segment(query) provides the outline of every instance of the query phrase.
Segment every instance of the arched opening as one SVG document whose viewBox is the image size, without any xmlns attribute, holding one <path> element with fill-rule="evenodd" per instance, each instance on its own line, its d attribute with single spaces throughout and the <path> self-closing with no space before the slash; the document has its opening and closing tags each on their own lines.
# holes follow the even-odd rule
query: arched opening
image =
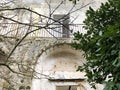
<svg viewBox="0 0 120 90">
<path fill-rule="evenodd" d="M 82 55 L 82 52 L 78 51 L 74 49 L 68 45 L 62 45 L 58 47 L 57 46 L 52 49 L 49 50 L 39 58 L 38 63 L 36 66 L 36 71 L 43 74 L 41 75 L 36 75 L 40 78 L 42 79 L 38 80 L 33 80 L 32 90 L 37 90 L 39 87 L 39 90 L 61 90 L 62 87 L 64 89 L 62 90 L 67 90 L 69 87 L 70 89 L 69 85 L 70 87 L 71 85 L 71 90 L 80 90 L 78 89 L 77 89 L 80 82 L 84 82 L 85 77 L 84 76 L 84 72 L 76 72 L 76 68 L 77 69 L 79 65 L 84 65 L 82 64 L 86 61 L 85 60 Z"/>
</svg>

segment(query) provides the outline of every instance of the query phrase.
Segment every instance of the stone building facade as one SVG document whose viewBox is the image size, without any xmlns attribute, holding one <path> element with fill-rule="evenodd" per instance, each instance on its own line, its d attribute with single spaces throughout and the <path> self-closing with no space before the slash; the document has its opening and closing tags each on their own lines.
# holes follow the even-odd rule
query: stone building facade
<svg viewBox="0 0 120 90">
<path fill-rule="evenodd" d="M 78 66 L 82 66 L 85 62 L 85 58 L 83 56 L 83 52 L 81 51 L 75 50 L 72 46 L 71 48 L 70 43 L 72 43 L 73 39 L 73 33 L 77 31 L 80 31 L 80 33 L 84 33 L 87 31 L 82 28 L 83 24 L 82 23 L 85 18 L 85 13 L 89 6 L 91 6 L 95 9 L 99 7 L 100 3 L 106 1 L 104 0 L 80 0 L 78 4 L 72 9 L 74 5 L 70 2 L 66 0 L 63 0 L 63 4 L 60 4 L 62 0 L 19 0 L 19 2 L 17 2 L 18 6 L 23 7 L 29 8 L 39 13 L 48 16 L 52 12 L 51 17 L 55 19 L 53 20 L 60 21 L 55 23 L 49 31 L 41 29 L 41 30 L 31 34 L 26 38 L 22 41 L 22 42 L 16 49 L 11 57 L 14 60 L 23 60 L 28 63 L 29 66 L 31 62 L 35 64 L 33 69 L 38 73 L 34 73 L 35 78 L 27 77 L 19 77 L 19 78 L 15 75 L 12 77 L 15 82 L 18 82 L 13 87 L 17 90 L 94 90 L 89 84 L 87 81 L 87 77 L 85 77 L 85 72 L 76 72 Z M 18 16 L 18 20 L 19 20 L 24 23 L 29 23 L 30 20 L 32 24 L 36 24 L 36 25 L 40 24 L 42 23 L 38 23 L 41 19 L 42 21 L 43 19 L 42 24 L 46 24 L 49 21 L 48 18 L 42 18 L 33 13 L 32 13 L 21 11 Z M 8 40 L 8 42 L 0 42 L 0 49 L 6 53 L 10 51 L 9 48 L 13 48 L 15 40 Z M 2 83 L 0 83 L 0 90 L 14 90 L 12 89 L 5 88 L 3 87 L 8 87 L 10 86 L 2 81 Z M 24 33 L 26 28 L 25 29 L 21 29 L 20 28 L 21 32 L 18 32 L 18 37 L 22 37 L 20 36 L 25 34 Z M 97 84 L 96 86 L 96 90 L 102 90 L 103 86 Z M 14 25 L 3 29 L 6 31 L 12 29 Z M 18 28 L 23 27 L 18 25 L 13 28 Z M 10 32 L 9 36 L 14 34 L 15 33 Z M 58 27 L 60 28 L 53 28 L 53 26 Z M 51 24 L 54 21 L 50 21 Z M 63 21 L 61 18 L 63 18 L 64 17 Z M 34 26 L 33 29 L 35 28 Z"/>
</svg>

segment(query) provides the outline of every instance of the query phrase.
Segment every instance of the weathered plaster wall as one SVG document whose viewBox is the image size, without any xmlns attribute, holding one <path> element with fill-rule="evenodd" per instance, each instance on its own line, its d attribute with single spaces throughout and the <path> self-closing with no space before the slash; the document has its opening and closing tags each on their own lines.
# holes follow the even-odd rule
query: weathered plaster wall
<svg viewBox="0 0 120 90">
<path fill-rule="evenodd" d="M 77 85 L 82 84 L 86 89 L 87 90 L 92 90 L 86 80 L 79 83 L 77 82 L 64 82 L 66 83 L 60 82 L 52 82 L 47 79 L 49 78 L 53 78 L 58 79 L 56 78 L 65 79 L 83 78 L 87 79 L 84 76 L 85 73 L 81 72 L 76 72 L 78 65 L 82 65 L 85 61 L 85 60 L 82 55 L 82 52 L 78 51 L 75 50 L 68 45 L 66 45 L 66 44 L 49 48 L 49 45 L 53 46 L 55 42 L 58 42 L 54 40 L 56 39 L 40 38 L 41 39 L 36 39 L 28 40 L 24 41 L 16 50 L 11 57 L 14 60 L 22 60 L 31 62 L 31 60 L 34 64 L 34 61 L 38 63 L 37 64 L 35 68 L 37 72 L 41 73 L 39 74 L 35 74 L 41 79 L 33 79 L 32 83 L 31 85 L 31 80 L 29 81 L 26 80 L 25 83 L 21 83 L 21 85 L 26 83 L 27 86 L 28 84 L 32 86 L 32 90 L 55 90 L 56 88 L 56 86 L 73 85 Z M 22 0 L 24 1 L 17 4 L 19 4 L 26 7 L 29 7 L 34 10 L 40 13 L 45 15 L 49 15 L 49 10 L 47 5 L 46 5 L 43 0 L 42 3 L 38 0 Z M 77 24 L 78 23 L 82 23 L 82 22 L 85 18 L 85 13 L 89 6 L 91 6 L 95 8 L 95 9 L 99 7 L 100 3 L 100 2 L 104 2 L 106 0 L 95 0 L 95 2 L 94 2 L 88 6 L 80 10 L 77 11 L 79 12 L 72 13 L 70 16 L 71 22 L 75 17 L 79 16 L 78 17 L 73 23 Z M 70 9 L 71 6 L 72 8 L 72 4 L 62 4 L 62 6 L 55 11 L 54 14 L 67 14 Z M 7 53 L 9 52 L 12 47 L 13 49 L 14 44 L 11 44 L 3 42 L 1 43 L 0 44 L 0 48 Z M 23 22 L 28 22 L 30 13 L 26 13 L 24 16 Z M 71 42 L 71 40 L 65 39 L 59 39 L 58 43 L 61 42 L 63 43 L 67 41 L 68 42 L 66 43 Z M 53 9 L 58 5 L 57 0 L 54 1 L 57 3 L 52 3 L 51 6 L 52 10 Z M 92 0 L 84 0 L 84 3 L 81 4 L 86 4 L 90 2 Z M 103 87 L 99 85 L 97 86 L 97 90 L 102 90 Z M 47 51 L 43 53 L 41 52 L 43 51 L 47 48 L 45 47 L 48 47 Z M 79 8 L 79 4 L 77 5 L 76 5 L 75 9 Z M 34 15 L 32 15 L 36 18 L 40 18 Z M 19 86 L 20 85 L 16 86 L 18 90 Z M 14 80 L 19 82 L 21 81 L 19 80 Z"/>
<path fill-rule="evenodd" d="M 37 70 L 40 74 L 41 73 L 45 75 L 38 75 L 38 77 L 42 78 L 39 80 L 34 79 L 33 81 L 33 85 L 32 90 L 49 90 L 47 89 L 52 90 L 56 90 L 56 86 L 74 85 L 78 85 L 80 83 L 74 82 L 51 82 L 47 79 L 49 78 L 60 79 L 72 79 L 85 78 L 84 75 L 84 73 L 76 72 L 76 70 L 78 66 L 78 65 L 82 65 L 85 60 L 81 54 L 81 52 L 75 50 L 69 46 L 67 45 L 63 45 L 61 46 L 57 46 L 53 48 L 52 47 L 50 51 L 49 49 L 49 53 L 45 54 L 44 54 L 38 59 L 38 63 L 36 67 L 36 72 Z M 83 83 L 82 81 L 81 83 Z"/>
<path fill-rule="evenodd" d="M 85 89 L 82 90 L 94 90 L 90 86 L 86 81 L 85 73 L 83 72 L 76 72 L 78 66 L 83 64 L 84 62 L 85 64 L 85 60 L 83 56 L 81 51 L 78 51 L 74 49 L 68 45 L 63 45 L 61 46 L 57 46 L 53 48 L 51 48 L 48 52 L 47 50 L 47 54 L 44 53 L 38 60 L 38 62 L 36 66 L 36 71 L 40 73 L 42 73 L 42 75 L 40 74 L 36 75 L 41 79 L 33 79 L 32 86 L 32 90 L 56 90 L 56 87 L 59 86 L 66 86 L 75 85 L 80 86 L 78 85 L 83 85 Z M 56 81 L 54 82 L 47 80 L 51 78 L 54 79 L 77 79 L 82 78 L 80 79 L 85 79 L 84 81 L 75 82 L 74 80 L 69 82 L 70 81 L 63 81 L 58 82 Z M 98 90 L 103 88 L 98 86 L 98 89 L 95 89 Z"/>
<path fill-rule="evenodd" d="M 58 40 L 57 42 L 55 38 L 33 38 L 29 39 L 26 39 L 19 45 L 17 47 L 10 58 L 9 57 L 9 62 L 15 62 L 19 64 L 31 65 L 36 63 L 42 54 L 46 55 L 48 54 L 50 49 L 52 49 L 57 45 L 55 44 L 62 43 L 60 44 L 65 43 L 70 43 L 71 41 L 71 39 L 63 38 L 58 39 Z M 0 69 L 0 77 L 3 77 L 5 75 L 6 77 L 11 76 L 12 76 L 11 81 L 15 82 L 16 83 L 14 87 L 18 90 L 20 86 L 31 86 L 31 78 L 21 77 L 23 76 L 16 75 L 12 73 L 8 73 L 6 76 L 6 70 L 7 72 L 10 71 L 6 68 L 2 67 Z M 0 41 L 0 50 L 6 55 L 8 55 L 13 48 L 14 48 L 16 43 L 17 43 L 17 41 L 12 39 L 5 39 L 5 42 L 4 40 Z M 18 66 L 14 65 L 10 66 L 13 70 L 18 71 L 19 71 L 19 70 Z M 6 81 L 3 80 L 2 82 L 0 79 L 1 83 L 0 81 L 0 87 L 5 85 L 2 84 Z M 7 59 L 2 56 L 0 56 L 1 57 L 3 57 L 3 59 L 0 59 L 1 62 L 3 62 Z M 21 80 L 24 80 L 24 82 L 21 82 Z M 23 63 L 20 62 L 22 61 Z"/>
<path fill-rule="evenodd" d="M 80 86 L 78 85 L 83 85 L 86 90 L 93 90 L 90 86 L 86 81 L 85 73 L 83 72 L 76 72 L 77 67 L 82 64 L 85 63 L 85 60 L 83 56 L 82 55 L 83 52 L 74 49 L 68 44 L 72 41 L 71 39 L 63 38 L 58 39 L 58 41 L 57 42 L 55 38 L 40 38 L 36 39 L 31 39 L 25 40 L 17 47 L 15 51 L 11 57 L 11 60 L 16 60 L 19 64 L 19 61 L 24 60 L 25 62 L 32 63 L 36 63 L 35 69 L 37 73 L 35 73 L 35 76 L 38 78 L 39 76 L 39 79 L 36 79 L 35 78 L 31 80 L 31 78 L 21 77 L 17 77 L 17 76 L 13 74 L 12 76 L 13 78 L 11 79 L 18 83 L 13 87 L 17 89 L 15 90 L 19 90 L 19 87 L 22 86 L 31 86 L 32 88 L 32 90 L 56 90 L 56 87 L 59 86 L 64 86 L 75 85 Z M 14 44 L 12 43 L 16 41 L 12 40 L 8 42 L 10 43 L 0 42 L 1 48 L 2 50 L 6 52 L 6 55 L 14 45 Z M 78 82 L 72 81 L 68 81 L 62 82 L 64 81 L 54 82 L 47 79 L 85 79 L 85 80 Z M 98 89 L 96 90 L 101 90 L 102 86 L 98 85 Z M 14 65 L 12 68 L 17 71 L 17 67 L 16 69 Z M 22 81 L 21 83 L 21 80 L 24 80 L 24 82 Z M 4 85 L 2 84 L 0 84 L 0 85 Z M 46 52 L 43 52 L 44 51 Z M 4 84 L 4 81 L 3 82 Z"/>
<path fill-rule="evenodd" d="M 53 22 L 55 21 L 54 20 L 47 20 L 51 18 L 49 18 L 50 16 L 52 19 L 54 15 L 64 15 L 69 14 L 70 17 L 69 24 L 83 24 L 83 22 L 86 17 L 85 15 L 86 11 L 87 9 L 88 11 L 89 6 L 94 7 L 92 8 L 96 9 L 100 6 L 101 2 L 104 2 L 108 0 L 80 0 L 78 4 L 77 3 L 73 9 L 74 4 L 72 2 L 68 2 L 68 0 L 62 4 L 60 6 L 60 2 L 63 0 L 51 0 L 51 1 L 51 4 L 50 2 L 46 3 L 45 0 L 37 0 L 39 1 L 35 0 L 29 0 L 31 1 L 25 0 L 21 0 L 21 2 L 19 6 L 24 7 L 30 8 L 31 9 L 39 13 L 48 17 L 48 18 L 42 17 L 38 15 L 28 12 L 25 12 L 21 10 L 21 12 L 20 17 L 22 22 L 29 23 L 31 20 L 34 25 L 34 23 L 40 25 L 38 24 L 42 24 L 46 25 L 48 21 L 50 22 L 48 23 Z M 41 30 L 35 32 L 34 34 L 35 36 L 39 36 L 44 37 L 44 36 L 49 37 L 53 36 L 49 33 L 53 33 L 53 30 L 49 30 L 49 31 L 48 33 L 45 29 L 41 29 Z M 74 32 L 70 33 L 72 32 L 69 33 L 72 34 L 77 31 L 79 30 L 81 33 L 85 33 L 86 32 L 82 27 L 82 25 L 80 26 L 71 25 L 69 28 L 71 29 L 69 30 Z M 56 35 L 61 33 L 58 33 L 58 31 L 62 33 L 63 32 L 58 29 L 54 29 L 57 31 L 54 31 L 54 36 L 58 37 L 62 37 Z M 56 27 L 60 27 L 61 26 L 57 26 L 53 25 L 57 23 L 55 23 L 54 23 L 50 26 Z M 52 13 L 51 15 L 49 14 Z M 34 29 L 36 28 L 31 28 Z M 50 1 L 50 0 L 47 0 L 49 1 Z"/>
<path fill-rule="evenodd" d="M 76 72 L 76 70 L 78 66 L 78 65 L 82 65 L 85 60 L 82 56 L 80 52 L 78 51 L 75 52 L 75 50 L 71 48 L 71 47 L 67 45 L 62 45 L 64 46 L 57 46 L 48 51 L 47 54 L 43 54 L 38 60 L 38 71 L 43 72 L 48 72 L 48 71 L 52 73 L 50 74 L 54 73 L 52 74 L 59 72 L 69 72 L 73 73 L 71 72 Z M 64 76 L 63 78 L 65 78 Z"/>
<path fill-rule="evenodd" d="M 60 4 L 62 0 L 51 0 L 51 3 L 50 0 L 40 0 L 36 1 L 38 0 L 30 0 L 28 3 L 28 0 L 23 0 L 24 6 L 29 7 L 34 10 L 35 10 L 40 13 L 44 15 L 50 16 L 49 15 L 49 13 L 52 11 L 53 11 L 55 12 L 51 15 L 58 14 L 69 14 L 67 13 L 71 12 L 70 17 L 71 23 L 74 19 L 74 22 L 72 23 L 79 24 L 83 23 L 83 21 L 85 18 L 86 17 L 85 14 L 86 11 L 89 7 L 90 6 L 95 9 L 96 9 L 101 5 L 102 1 L 103 3 L 107 1 L 108 0 L 80 0 L 78 3 L 78 5 L 77 3 L 73 9 L 74 4 L 71 2 L 70 2 L 67 0 L 64 1 L 63 4 L 60 5 Z M 56 7 L 58 6 L 60 7 L 56 9 Z M 46 1 L 49 3 L 47 5 Z M 78 10 L 75 9 L 79 9 L 80 10 Z M 77 19 L 74 18 L 78 17 L 77 18 Z M 54 11 L 55 8 L 56 10 Z M 73 10 L 77 10 L 76 11 L 75 11 Z M 50 4 L 50 8 L 49 6 Z M 50 10 L 51 8 L 51 11 Z"/>
</svg>

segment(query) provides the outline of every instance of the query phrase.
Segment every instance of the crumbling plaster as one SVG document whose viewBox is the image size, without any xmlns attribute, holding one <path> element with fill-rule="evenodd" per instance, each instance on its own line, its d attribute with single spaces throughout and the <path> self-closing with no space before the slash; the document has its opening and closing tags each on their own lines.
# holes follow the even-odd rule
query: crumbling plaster
<svg viewBox="0 0 120 90">
<path fill-rule="evenodd" d="M 24 79 L 24 83 L 21 83 L 22 78 L 20 78 L 15 76 L 16 79 L 13 80 L 17 82 L 22 84 L 18 84 L 14 87 L 18 90 L 20 85 L 24 85 L 28 86 L 28 85 L 32 87 L 32 90 L 56 90 L 56 86 L 75 85 L 79 85 L 79 84 L 83 85 L 86 89 L 87 90 L 93 90 L 90 86 L 86 81 L 85 73 L 83 72 L 76 72 L 77 67 L 82 64 L 85 63 L 85 59 L 82 54 L 83 54 L 83 52 L 78 50 L 76 50 L 69 45 L 70 42 L 72 42 L 72 39 L 68 38 L 60 38 L 57 40 L 54 38 L 35 38 L 37 39 L 30 38 L 32 39 L 27 39 L 22 42 L 16 49 L 10 58 L 10 60 L 15 60 L 18 62 L 21 60 L 28 61 L 31 63 L 36 64 L 35 67 L 34 67 L 37 73 L 35 75 L 40 78 L 38 79 L 33 78 L 32 80 L 29 78 L 23 78 Z M 8 52 L 14 47 L 15 40 L 9 40 L 9 42 L 6 41 L 6 43 L 4 42 L 0 42 L 1 47 L 4 52 L 5 49 L 5 51 L 8 56 Z M 53 82 L 48 80 L 50 79 L 84 79 L 83 81 L 77 82 L 72 81 L 68 82 Z M 16 67 L 14 66 L 10 68 L 12 68 L 16 70 L 18 70 L 14 68 Z M 98 88 L 99 88 L 100 85 L 98 85 Z M 96 89 L 98 90 L 100 89 Z"/>
</svg>

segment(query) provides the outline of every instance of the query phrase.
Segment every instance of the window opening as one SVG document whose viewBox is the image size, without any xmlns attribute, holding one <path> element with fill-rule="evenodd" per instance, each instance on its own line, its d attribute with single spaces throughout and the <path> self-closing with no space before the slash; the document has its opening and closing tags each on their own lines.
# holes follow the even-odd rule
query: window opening
<svg viewBox="0 0 120 90">
<path fill-rule="evenodd" d="M 69 15 L 66 15 L 62 14 L 64 15 L 60 14 L 55 14 L 57 15 L 53 15 L 54 20 L 59 21 L 55 23 L 55 28 L 56 34 L 58 37 L 62 37 L 67 38 L 69 37 L 69 30 L 70 32 L 69 27 Z"/>
</svg>

